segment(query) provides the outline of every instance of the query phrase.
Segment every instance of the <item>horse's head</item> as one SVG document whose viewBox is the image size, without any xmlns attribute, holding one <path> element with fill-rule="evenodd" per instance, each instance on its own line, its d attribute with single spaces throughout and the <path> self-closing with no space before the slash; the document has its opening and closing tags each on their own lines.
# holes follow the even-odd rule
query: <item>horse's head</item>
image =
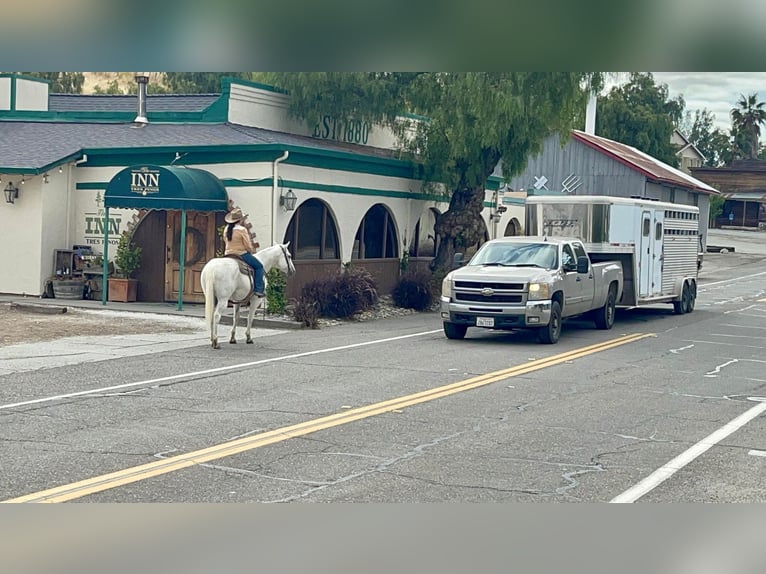
<svg viewBox="0 0 766 574">
<path fill-rule="evenodd" d="M 293 262 L 292 256 L 289 250 L 289 241 L 284 244 L 278 244 L 284 256 L 279 260 L 278 267 L 281 271 L 289 276 L 293 276 L 296 271 Z"/>
</svg>

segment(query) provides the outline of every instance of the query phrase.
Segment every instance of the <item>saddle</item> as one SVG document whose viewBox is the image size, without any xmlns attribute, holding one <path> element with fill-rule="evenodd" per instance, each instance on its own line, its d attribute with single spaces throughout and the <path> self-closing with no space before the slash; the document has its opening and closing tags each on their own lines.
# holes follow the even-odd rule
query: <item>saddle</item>
<svg viewBox="0 0 766 574">
<path fill-rule="evenodd" d="M 244 299 L 237 301 L 232 300 L 233 303 L 240 304 L 246 303 L 250 300 L 252 292 L 254 288 L 254 271 L 251 266 L 246 263 L 239 255 L 230 254 L 228 255 L 224 255 L 224 257 L 234 259 L 238 263 L 240 272 L 244 274 L 248 277 L 250 284 L 250 293 Z"/>
</svg>

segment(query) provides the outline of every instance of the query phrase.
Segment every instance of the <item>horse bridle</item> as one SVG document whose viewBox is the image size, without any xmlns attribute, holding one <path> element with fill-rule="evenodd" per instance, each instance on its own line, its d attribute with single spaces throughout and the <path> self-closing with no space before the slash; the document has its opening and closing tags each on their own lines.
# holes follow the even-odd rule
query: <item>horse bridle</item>
<svg viewBox="0 0 766 574">
<path fill-rule="evenodd" d="M 288 270 L 288 274 L 291 274 L 295 272 L 294 265 L 291 266 L 290 261 L 290 259 L 287 253 L 287 250 L 284 245 L 280 244 L 280 247 L 282 251 L 286 261 Z"/>
</svg>

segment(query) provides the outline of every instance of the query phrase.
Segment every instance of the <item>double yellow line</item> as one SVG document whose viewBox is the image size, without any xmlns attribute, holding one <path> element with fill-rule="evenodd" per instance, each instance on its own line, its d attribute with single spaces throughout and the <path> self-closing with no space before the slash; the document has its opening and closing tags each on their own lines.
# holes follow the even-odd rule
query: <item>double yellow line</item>
<svg viewBox="0 0 766 574">
<path fill-rule="evenodd" d="M 631 334 L 616 339 L 530 362 L 417 393 L 353 409 L 227 442 L 199 450 L 34 493 L 3 501 L 7 503 L 38 502 L 64 502 L 226 457 L 348 423 L 427 402 L 576 359 L 653 336 L 653 334 Z"/>
</svg>

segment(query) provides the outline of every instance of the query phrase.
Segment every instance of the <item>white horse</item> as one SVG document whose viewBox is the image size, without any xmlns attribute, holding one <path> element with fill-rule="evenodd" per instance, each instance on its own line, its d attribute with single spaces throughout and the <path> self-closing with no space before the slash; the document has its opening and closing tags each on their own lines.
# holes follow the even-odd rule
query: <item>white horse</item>
<svg viewBox="0 0 766 574">
<path fill-rule="evenodd" d="M 201 285 L 205 298 L 205 319 L 210 331 L 210 338 L 213 349 L 219 349 L 217 330 L 219 321 L 229 302 L 232 302 L 234 311 L 232 329 L 229 343 L 236 344 L 235 334 L 240 315 L 240 306 L 249 301 L 249 307 L 246 333 L 246 344 L 252 344 L 251 327 L 256 309 L 265 304 L 265 298 L 256 296 L 253 290 L 253 285 L 248 276 L 241 272 L 238 261 L 230 257 L 217 257 L 207 262 L 201 271 Z M 296 272 L 288 247 L 289 243 L 277 244 L 261 250 L 255 254 L 264 267 L 264 284 L 266 283 L 265 274 L 275 267 L 290 277 Z"/>
</svg>

